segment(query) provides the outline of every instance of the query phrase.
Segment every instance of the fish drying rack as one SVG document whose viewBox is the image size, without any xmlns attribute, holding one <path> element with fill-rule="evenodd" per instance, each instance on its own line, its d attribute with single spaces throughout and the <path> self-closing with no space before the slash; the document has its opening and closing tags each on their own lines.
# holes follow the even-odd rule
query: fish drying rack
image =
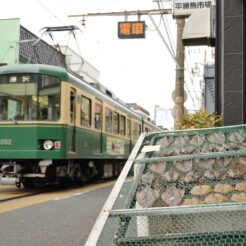
<svg viewBox="0 0 246 246">
<path fill-rule="evenodd" d="M 146 133 L 141 135 L 124 167 L 89 236 L 86 245 L 127 245 L 131 246 L 140 245 L 240 245 L 246 245 L 246 125 L 176 131 L 164 131 L 152 133 Z"/>
</svg>

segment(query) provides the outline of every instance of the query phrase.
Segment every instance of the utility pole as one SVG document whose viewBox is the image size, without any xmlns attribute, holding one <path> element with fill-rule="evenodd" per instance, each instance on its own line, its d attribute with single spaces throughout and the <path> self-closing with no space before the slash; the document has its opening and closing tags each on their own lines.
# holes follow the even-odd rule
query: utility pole
<svg viewBox="0 0 246 246">
<path fill-rule="evenodd" d="M 184 28 L 185 23 L 185 19 L 181 18 L 176 20 L 177 28 L 177 38 L 176 55 L 176 59 L 180 67 L 176 67 L 176 73 L 175 94 L 175 100 L 174 127 L 175 129 L 179 129 L 181 125 L 183 114 L 184 116 L 184 61 L 185 55 L 184 50 L 185 52 L 184 46 L 182 40 L 182 36 Z"/>
</svg>

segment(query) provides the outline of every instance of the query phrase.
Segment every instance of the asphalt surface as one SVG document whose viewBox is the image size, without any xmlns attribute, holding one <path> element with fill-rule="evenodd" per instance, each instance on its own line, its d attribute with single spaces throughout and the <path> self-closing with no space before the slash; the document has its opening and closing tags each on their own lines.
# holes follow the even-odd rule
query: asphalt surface
<svg viewBox="0 0 246 246">
<path fill-rule="evenodd" d="M 84 193 L 72 194 L 74 195 L 52 200 L 31 206 L 18 209 L 3 213 L 0 213 L 0 245 L 9 246 L 44 246 L 49 245 L 56 246 L 75 246 L 84 245 L 89 234 L 96 220 L 96 219 L 113 187 L 111 184 L 110 186 L 88 191 Z"/>
</svg>

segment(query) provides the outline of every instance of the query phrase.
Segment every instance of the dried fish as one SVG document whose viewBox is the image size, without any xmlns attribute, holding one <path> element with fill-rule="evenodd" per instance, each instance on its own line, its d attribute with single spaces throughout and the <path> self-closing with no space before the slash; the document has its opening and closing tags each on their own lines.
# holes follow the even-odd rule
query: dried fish
<svg viewBox="0 0 246 246">
<path fill-rule="evenodd" d="M 228 201 L 228 198 L 225 196 L 221 194 L 215 193 L 211 194 L 209 194 L 204 200 L 204 201 L 206 204 L 210 204 L 223 203 Z"/>
<path fill-rule="evenodd" d="M 192 160 L 187 160 L 183 161 L 178 161 L 174 163 L 174 166 L 179 170 L 183 172 L 187 172 L 191 171 L 192 167 Z"/>
<path fill-rule="evenodd" d="M 176 206 L 180 205 L 184 195 L 185 191 L 184 189 L 177 188 L 174 186 L 171 187 L 166 190 L 166 191 L 161 194 L 161 198 L 164 202 L 166 205 L 171 206 Z"/>
<path fill-rule="evenodd" d="M 224 144 L 223 146 L 219 146 L 214 144 L 210 144 L 210 145 L 203 146 L 201 149 L 202 154 L 203 153 L 214 152 L 220 152 L 224 151 Z"/>
<path fill-rule="evenodd" d="M 163 157 L 167 156 L 167 150 L 166 149 L 162 150 L 162 148 L 159 153 L 160 158 L 161 157 Z"/>
<path fill-rule="evenodd" d="M 155 178 L 156 177 L 152 174 L 148 173 L 144 174 L 143 174 L 141 178 L 141 181 L 143 185 L 151 185 Z"/>
<path fill-rule="evenodd" d="M 238 158 L 238 163 L 246 166 L 246 157 L 241 156 L 239 157 Z"/>
<path fill-rule="evenodd" d="M 187 173 L 184 178 L 184 181 L 188 183 L 190 182 L 194 182 L 198 180 L 199 178 L 199 174 L 195 172 L 191 171 Z"/>
<path fill-rule="evenodd" d="M 220 177 L 220 173 L 216 170 L 208 169 L 210 170 L 208 170 L 204 173 L 204 177 L 208 178 L 209 179 L 215 179 Z"/>
<path fill-rule="evenodd" d="M 240 149 L 240 145 L 242 144 L 234 143 L 229 143 L 227 148 L 234 150 L 239 150 Z"/>
<path fill-rule="evenodd" d="M 166 148 L 170 146 L 169 145 L 173 142 L 173 137 L 171 136 L 166 136 L 162 138 L 157 141 L 157 144 L 161 145 L 162 148 Z"/>
<path fill-rule="evenodd" d="M 158 190 L 154 190 L 147 186 L 146 188 L 139 192 L 137 192 L 136 197 L 137 202 L 144 208 L 150 207 L 154 204 L 156 200 L 160 198 L 160 191 Z"/>
<path fill-rule="evenodd" d="M 232 195 L 231 200 L 237 202 L 246 202 L 246 193 L 236 193 Z"/>
<path fill-rule="evenodd" d="M 229 177 L 234 178 L 239 178 L 244 176 L 245 174 L 246 176 L 246 171 L 242 169 L 238 168 L 231 168 L 227 173 Z"/>
<path fill-rule="evenodd" d="M 178 175 L 180 174 L 174 171 L 168 171 L 162 175 L 162 179 L 163 179 L 168 182 L 173 182 L 177 181 L 180 175 Z"/>
<path fill-rule="evenodd" d="M 203 144 L 205 141 L 205 135 L 195 135 L 195 137 L 194 135 L 190 141 L 191 144 L 195 146 L 199 146 L 203 145 Z"/>
<path fill-rule="evenodd" d="M 198 160 L 198 163 L 197 164 L 199 168 L 206 169 L 212 169 L 214 162 L 215 164 L 215 159 L 211 158 L 209 159 L 205 159 L 207 160 L 202 159 Z"/>
<path fill-rule="evenodd" d="M 197 153 L 197 149 L 195 147 L 191 146 L 186 146 L 180 149 L 180 153 L 185 154 L 190 154 Z"/>
<path fill-rule="evenodd" d="M 167 164 L 168 163 L 162 162 L 158 162 L 160 163 L 151 163 L 149 166 L 150 171 L 156 174 L 163 174 L 166 168 Z"/>
<path fill-rule="evenodd" d="M 218 159 L 217 159 L 215 163 L 221 167 L 224 168 L 226 167 L 231 163 L 232 159 L 230 158 L 220 158 Z"/>
<path fill-rule="evenodd" d="M 211 147 L 207 144 L 202 146 L 200 151 L 202 152 L 200 153 L 206 153 L 211 152 Z"/>
<path fill-rule="evenodd" d="M 219 180 L 224 180 L 228 178 L 228 176 L 226 172 L 220 172 L 217 178 Z"/>
<path fill-rule="evenodd" d="M 177 148 L 169 148 L 171 149 L 167 149 L 166 152 L 166 156 L 175 156 L 179 154 L 180 152 L 181 151 Z"/>
<path fill-rule="evenodd" d="M 242 143 L 244 142 L 246 137 L 244 132 L 243 130 L 239 130 L 234 132 L 233 132 L 229 134 L 228 139 L 230 142 L 235 143 Z"/>
<path fill-rule="evenodd" d="M 214 189 L 215 192 L 220 193 L 226 194 L 234 191 L 234 187 L 228 184 L 217 184 Z"/>
<path fill-rule="evenodd" d="M 184 199 L 184 202 L 183 200 L 182 205 L 200 205 L 204 203 L 199 199 L 194 197 L 195 198 L 190 198 Z"/>
<path fill-rule="evenodd" d="M 189 140 L 188 136 L 178 136 L 180 137 L 176 137 L 173 143 L 173 146 L 177 148 L 181 148 L 187 146 L 189 142 Z"/>
<path fill-rule="evenodd" d="M 213 191 L 214 190 L 210 187 L 212 186 L 206 185 L 197 185 L 193 187 L 190 193 L 193 195 L 196 195 L 201 196 L 206 195 Z"/>
<path fill-rule="evenodd" d="M 240 182 L 242 183 L 237 183 L 235 187 L 235 190 L 240 191 L 242 191 L 246 192 L 246 182 Z"/>
<path fill-rule="evenodd" d="M 225 136 L 223 132 L 217 132 L 219 133 L 214 133 L 207 136 L 207 139 L 212 143 L 218 145 L 216 144 L 220 145 L 224 145 L 225 143 Z"/>
</svg>

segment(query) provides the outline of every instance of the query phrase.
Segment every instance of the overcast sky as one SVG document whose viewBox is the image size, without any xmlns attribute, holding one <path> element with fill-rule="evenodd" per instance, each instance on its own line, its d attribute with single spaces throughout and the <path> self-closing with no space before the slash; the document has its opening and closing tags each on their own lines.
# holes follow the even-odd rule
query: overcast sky
<svg viewBox="0 0 246 246">
<path fill-rule="evenodd" d="M 117 25 L 118 21 L 124 21 L 125 17 L 92 17 L 86 18 L 85 26 L 81 26 L 81 18 L 69 18 L 68 15 L 77 14 L 101 12 L 109 12 L 131 10 L 141 10 L 158 8 L 157 4 L 150 0 L 20 0 L 3 1 L 0 11 L 1 18 L 20 18 L 21 25 L 37 35 L 40 36 L 40 29 L 46 26 L 76 25 L 82 30 L 77 32 L 77 41 L 79 45 L 79 50 L 84 59 L 97 68 L 100 72 L 100 82 L 112 90 L 118 98 L 129 103 L 136 103 L 143 107 L 150 112 L 152 120 L 154 117 L 154 105 L 158 105 L 163 109 L 172 109 L 174 105 L 171 95 L 175 87 L 175 64 L 173 60 L 152 24 L 147 16 L 142 16 L 140 20 L 145 20 L 148 27 L 145 39 L 126 40 L 118 39 L 117 32 Z M 67 44 L 78 52 L 76 44 L 73 40 L 68 41 L 69 37 L 68 33 L 63 33 L 62 38 L 57 36 L 58 43 Z M 171 38 L 174 48 L 176 43 L 175 22 L 171 16 L 166 16 L 171 32 Z M 172 121 L 169 116 L 164 123 L 163 118 L 167 116 L 163 114 L 158 115 L 159 124 L 164 124 L 168 126 L 172 126 Z M 160 21 L 160 16 L 156 16 L 155 20 L 161 31 L 166 38 L 164 27 Z M 188 110 L 194 108 L 194 101 L 187 100 L 188 106 Z M 202 55 L 199 49 L 192 49 L 196 51 L 198 56 Z M 127 18 L 136 22 L 137 16 Z M 45 40 L 52 44 L 52 40 L 45 36 Z M 199 60 L 195 60 L 190 62 L 191 63 L 199 62 Z M 170 4 L 164 6 L 170 8 Z"/>
</svg>

